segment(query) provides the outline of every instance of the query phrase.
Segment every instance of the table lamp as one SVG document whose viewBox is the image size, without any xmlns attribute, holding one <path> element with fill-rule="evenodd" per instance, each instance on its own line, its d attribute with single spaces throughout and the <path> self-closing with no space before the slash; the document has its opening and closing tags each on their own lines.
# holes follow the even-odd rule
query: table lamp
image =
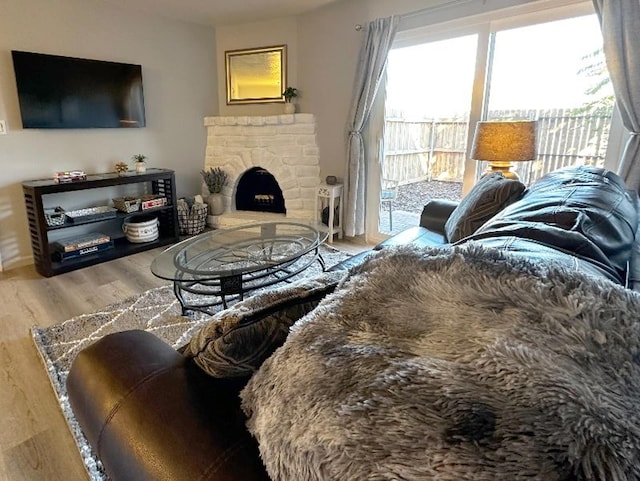
<svg viewBox="0 0 640 481">
<path fill-rule="evenodd" d="M 512 171 L 513 162 L 529 161 L 536 159 L 536 139 L 537 121 L 481 121 L 477 123 L 471 154 L 471 158 L 478 161 L 487 161 L 489 164 L 483 175 L 495 172 L 501 172 L 505 178 L 518 179 L 518 175 Z"/>
</svg>

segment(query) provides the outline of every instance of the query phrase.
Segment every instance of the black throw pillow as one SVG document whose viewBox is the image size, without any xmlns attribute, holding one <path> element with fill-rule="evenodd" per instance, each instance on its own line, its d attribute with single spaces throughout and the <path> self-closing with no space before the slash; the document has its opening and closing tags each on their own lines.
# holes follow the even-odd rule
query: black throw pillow
<svg viewBox="0 0 640 481">
<path fill-rule="evenodd" d="M 519 180 L 506 178 L 500 173 L 493 173 L 484 176 L 477 182 L 471 190 L 460 202 L 448 219 L 445 225 L 445 231 L 447 239 L 450 243 L 454 243 L 472 234 L 486 222 L 503 209 L 512 203 L 520 199 L 527 187 Z"/>
</svg>

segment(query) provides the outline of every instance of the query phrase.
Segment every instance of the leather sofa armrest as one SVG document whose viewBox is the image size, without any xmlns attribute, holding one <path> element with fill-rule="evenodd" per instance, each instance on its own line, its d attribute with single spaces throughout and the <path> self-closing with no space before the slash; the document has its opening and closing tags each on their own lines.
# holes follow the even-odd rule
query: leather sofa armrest
<svg viewBox="0 0 640 481">
<path fill-rule="evenodd" d="M 72 365 L 67 382 L 70 403 L 82 430 L 103 464 L 111 480 L 165 481 L 183 479 L 218 481 L 269 481 L 260 459 L 257 444 L 246 429 L 244 416 L 240 408 L 239 393 L 247 379 L 216 379 L 209 377 L 192 362 L 151 333 L 132 330 L 108 335 L 79 353 Z"/>
<path fill-rule="evenodd" d="M 390 246 L 407 245 L 414 245 L 418 247 L 437 247 L 447 244 L 445 232 L 445 223 L 453 211 L 457 206 L 459 202 L 440 199 L 434 199 L 426 203 L 423 209 L 420 220 L 420 225 L 406 229 L 398 234 L 392 236 L 376 245 L 372 250 L 359 253 L 333 266 L 328 270 L 341 270 L 350 269 L 361 264 L 372 251 L 378 251 Z"/>
<path fill-rule="evenodd" d="M 420 220 L 420 226 L 424 227 L 430 230 L 441 234 L 445 234 L 445 224 L 454 209 L 458 206 L 459 202 L 442 199 L 433 199 L 426 204 L 423 209 Z"/>
<path fill-rule="evenodd" d="M 640 230 L 636 232 L 635 240 L 632 246 L 631 255 L 628 265 L 627 276 L 627 287 L 635 291 L 640 292 Z"/>
</svg>

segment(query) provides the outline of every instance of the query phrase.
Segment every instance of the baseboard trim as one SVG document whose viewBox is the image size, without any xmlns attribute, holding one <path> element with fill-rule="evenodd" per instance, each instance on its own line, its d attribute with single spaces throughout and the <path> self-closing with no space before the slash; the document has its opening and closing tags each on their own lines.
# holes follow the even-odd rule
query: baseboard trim
<svg viewBox="0 0 640 481">
<path fill-rule="evenodd" d="M 0 272 L 2 272 L 21 267 L 29 266 L 34 264 L 34 260 L 32 256 L 23 256 L 7 261 L 4 260 L 0 261 Z"/>
</svg>

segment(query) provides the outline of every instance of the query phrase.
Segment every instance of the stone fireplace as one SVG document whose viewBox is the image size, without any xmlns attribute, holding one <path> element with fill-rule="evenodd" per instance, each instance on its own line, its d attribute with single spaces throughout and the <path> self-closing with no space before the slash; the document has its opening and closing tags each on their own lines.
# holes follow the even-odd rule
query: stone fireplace
<svg viewBox="0 0 640 481">
<path fill-rule="evenodd" d="M 203 120 L 208 131 L 206 154 L 204 168 L 220 167 L 230 175 L 230 181 L 223 191 L 226 213 L 212 218 L 213 224 L 221 227 L 256 221 L 280 219 L 310 221 L 314 220 L 317 188 L 320 183 L 319 158 L 315 132 L 316 128 L 315 119 L 311 113 L 269 116 L 208 117 Z"/>
</svg>

